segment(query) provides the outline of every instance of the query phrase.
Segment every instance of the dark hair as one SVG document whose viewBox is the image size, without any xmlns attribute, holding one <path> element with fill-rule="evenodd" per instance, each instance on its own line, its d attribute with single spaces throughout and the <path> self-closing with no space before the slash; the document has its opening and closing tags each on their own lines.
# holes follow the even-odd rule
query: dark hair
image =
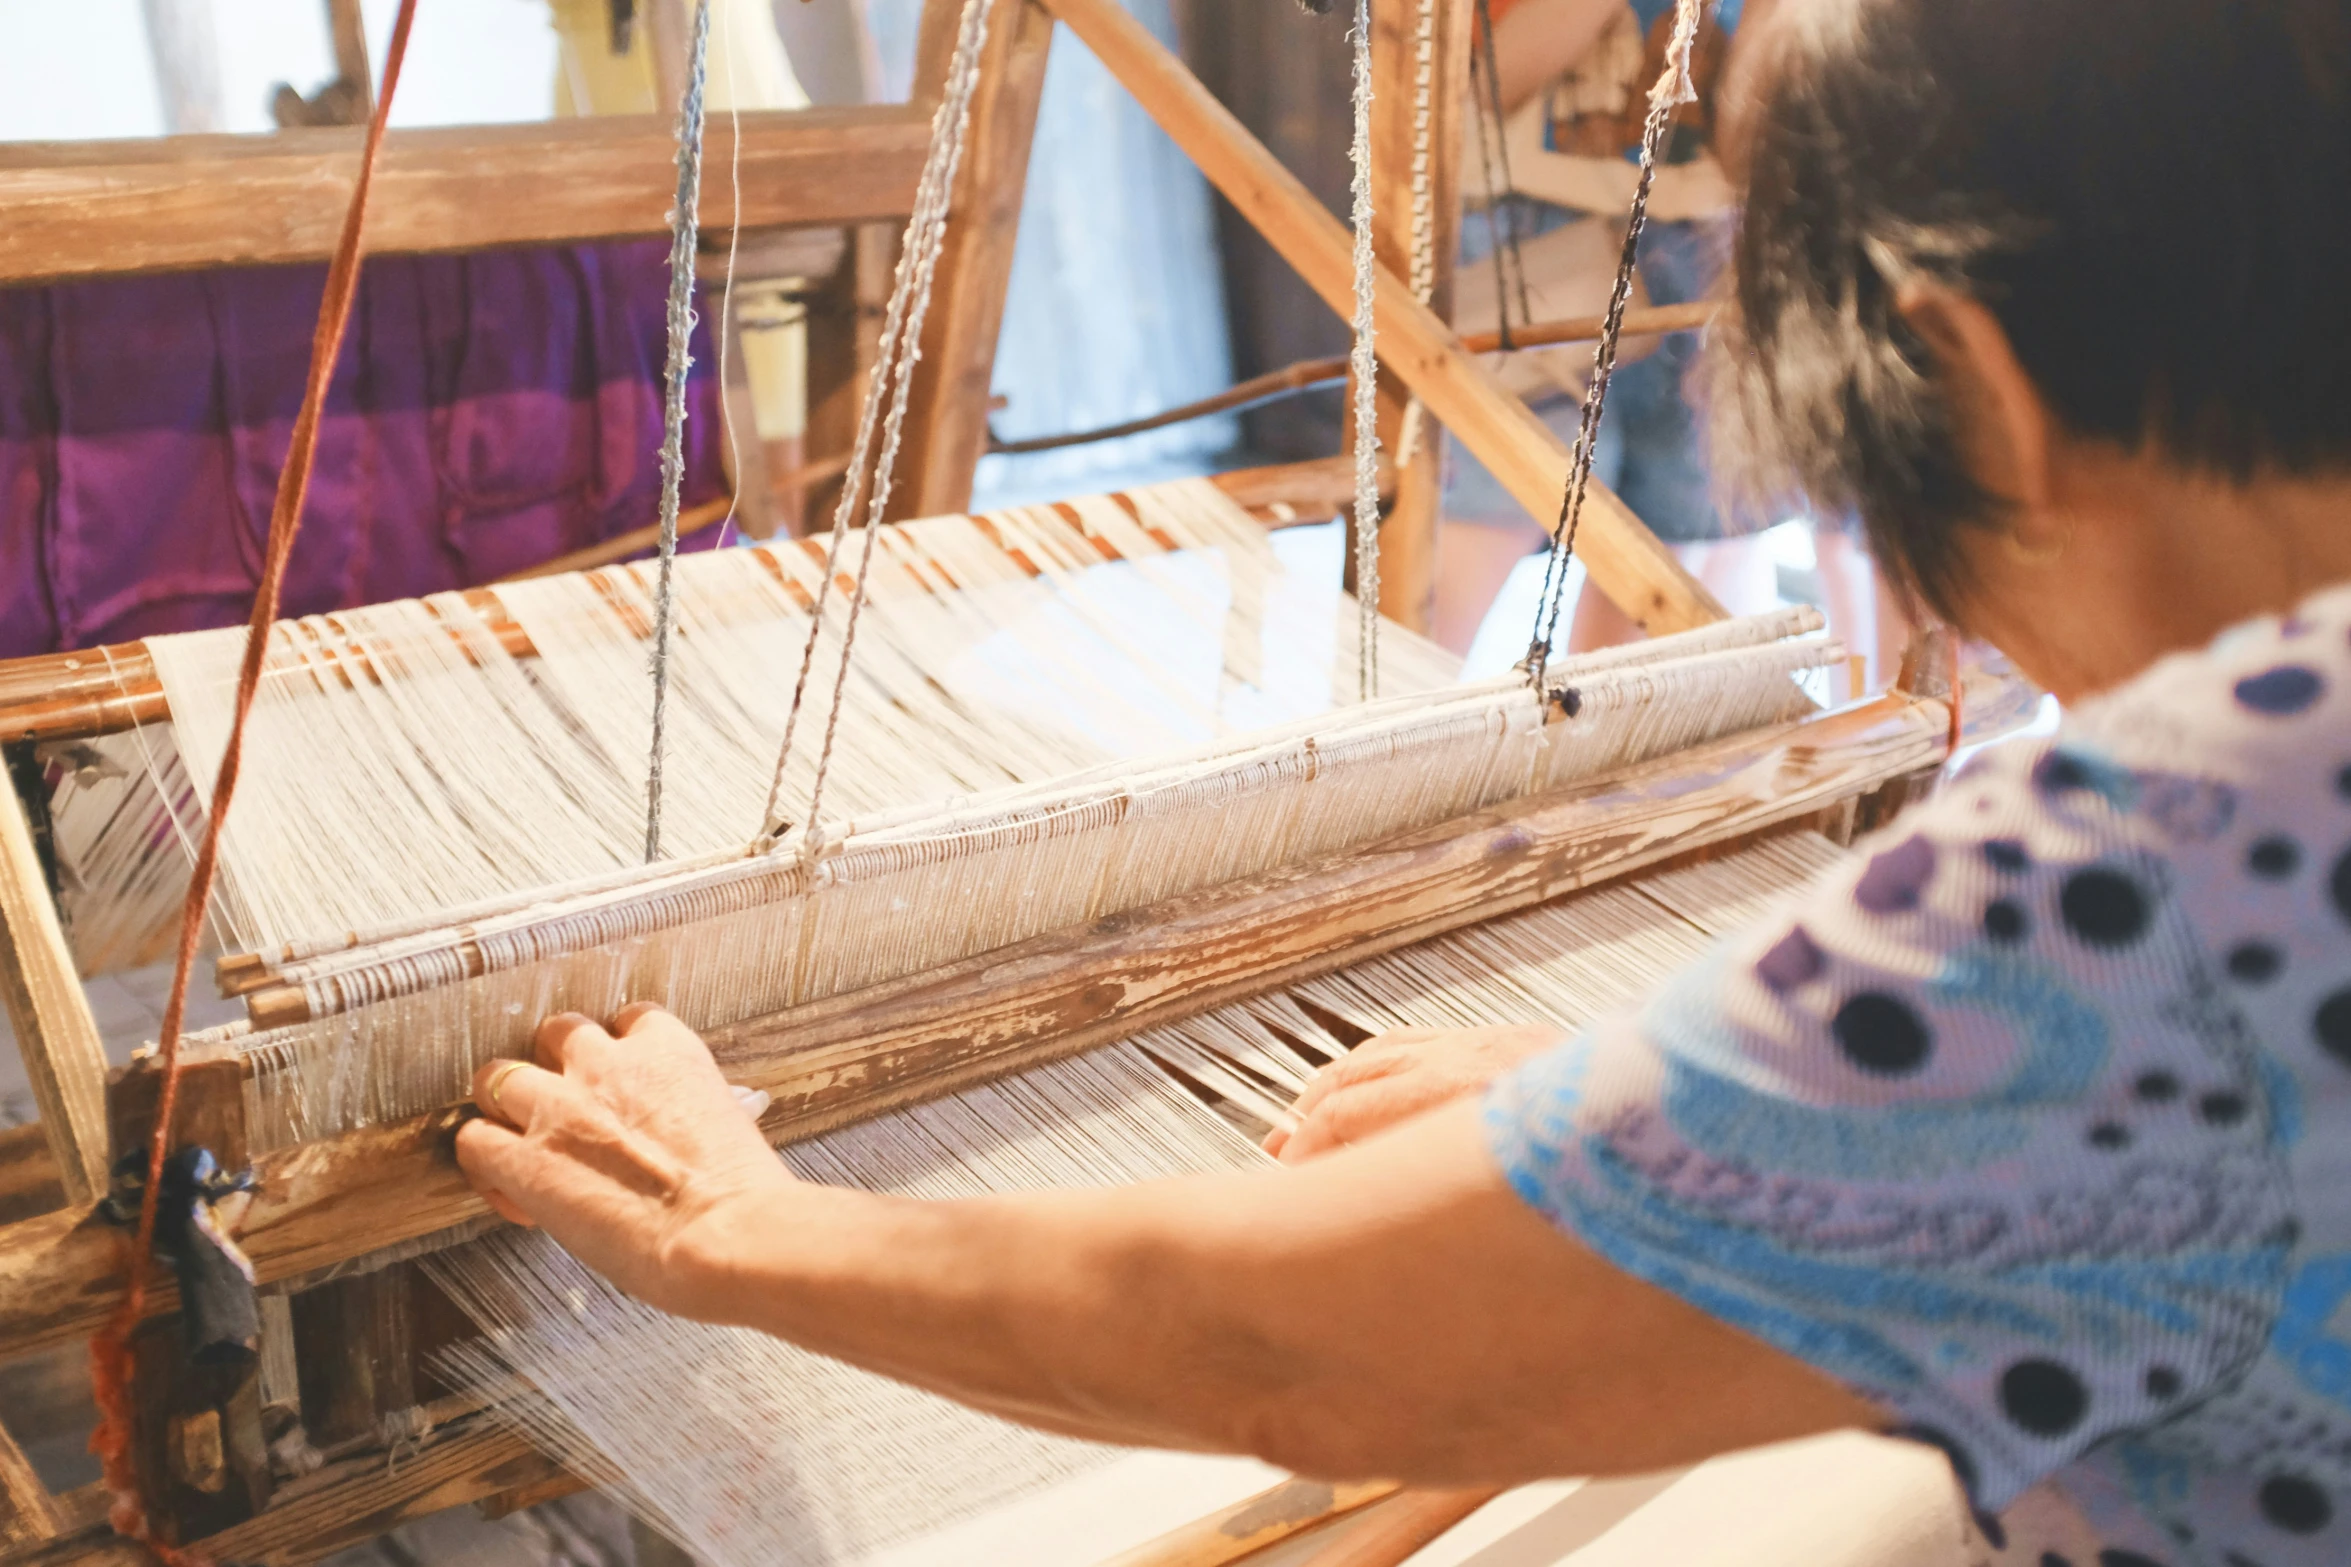
<svg viewBox="0 0 2351 1567">
<path fill-rule="evenodd" d="M 1709 385 L 1725 473 L 1751 498 L 1859 514 L 1894 582 L 1947 617 L 1965 595 L 1959 531 L 2000 524 L 2000 509 L 1963 467 L 1929 353 L 1892 308 L 1904 280 L 1930 278 L 1971 294 L 1996 315 L 2053 412 L 2073 431 L 2230 479 L 2351 471 L 2351 4 L 2327 0 L 1784 0 L 1746 108 L 1746 201 L 1735 248 L 1734 309 L 1725 310 Z"/>
</svg>

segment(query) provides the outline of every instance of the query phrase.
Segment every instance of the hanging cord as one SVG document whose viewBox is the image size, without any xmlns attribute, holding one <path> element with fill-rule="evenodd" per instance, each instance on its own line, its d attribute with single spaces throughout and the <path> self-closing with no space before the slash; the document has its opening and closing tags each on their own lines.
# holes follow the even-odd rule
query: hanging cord
<svg viewBox="0 0 2351 1567">
<path fill-rule="evenodd" d="M 678 117 L 676 158 L 678 181 L 672 224 L 671 276 L 667 310 L 667 360 L 663 439 L 660 455 L 662 485 L 658 571 L 650 668 L 653 681 L 645 853 L 647 864 L 659 860 L 670 650 L 674 611 L 674 570 L 683 469 L 683 444 L 690 336 L 695 320 L 692 299 L 697 248 L 710 0 L 698 0 L 691 42 L 689 72 Z"/>
<path fill-rule="evenodd" d="M 1481 68 L 1483 92 L 1471 94 L 1477 113 L 1479 150 L 1486 197 L 1485 219 L 1496 286 L 1500 347 L 1505 351 L 1513 350 L 1510 304 L 1515 297 L 1522 323 L 1533 319 L 1524 266 L 1521 213 L 1510 168 L 1506 124 L 1502 103 L 1490 0 L 1477 0 L 1478 52 L 1472 62 Z"/>
<path fill-rule="evenodd" d="M 110 1518 L 117 1533 L 145 1544 L 169 1567 L 201 1559 L 156 1540 L 138 1493 L 131 1443 L 132 1338 L 149 1298 L 152 1252 L 181 1072 L 180 1049 L 188 991 L 218 866 L 221 840 L 241 771 L 243 746 L 311 476 L 324 403 L 353 304 L 360 268 L 362 232 L 371 186 L 414 17 L 417 0 L 401 0 L 357 178 L 335 251 L 328 266 L 305 390 L 279 480 L 235 694 L 233 716 L 183 909 L 173 978 L 160 1026 L 158 1068 L 163 1075 L 123 1301 L 109 1324 L 91 1339 L 93 1386 L 102 1419 L 92 1441 L 113 1500 Z"/>
<path fill-rule="evenodd" d="M 1534 630 L 1525 664 L 1531 684 L 1539 691 L 1565 599 L 1568 570 L 1592 471 L 1601 416 L 1618 355 L 1625 314 L 1634 282 L 1659 153 L 1667 127 L 1680 106 L 1697 98 L 1689 67 L 1705 0 L 1676 0 L 1675 20 L 1663 72 L 1651 92 L 1639 153 L 1639 176 L 1592 374 L 1559 514 L 1550 544 Z"/>
<path fill-rule="evenodd" d="M 1370 701 L 1378 693 L 1379 548 L 1380 504 L 1378 476 L 1377 378 L 1375 300 L 1376 290 L 1371 173 L 1371 111 L 1373 99 L 1370 0 L 1356 0 L 1353 36 L 1354 56 L 1352 165 L 1353 279 L 1353 345 L 1351 357 L 1354 444 L 1356 593 L 1359 619 L 1359 700 Z"/>
<path fill-rule="evenodd" d="M 722 425 L 727 435 L 732 481 L 714 549 L 727 547 L 736 517 L 740 497 L 733 492 L 742 472 L 742 450 L 738 441 L 729 388 L 729 357 L 736 330 L 733 301 L 740 238 L 742 202 L 740 171 L 741 136 L 739 94 L 735 80 L 735 45 L 731 35 L 731 12 L 728 39 L 724 41 L 723 63 L 729 99 L 727 110 L 730 130 L 728 247 L 722 284 L 720 327 L 718 335 L 718 397 Z M 762 496 L 762 503 L 773 498 Z"/>
<path fill-rule="evenodd" d="M 1433 150 L 1434 74 L 1436 0 L 1420 0 L 1415 29 L 1413 132 L 1411 175 L 1412 208 L 1409 285 L 1416 300 L 1425 306 L 1433 302 L 1436 268 Z M 1425 425 L 1425 410 L 1417 396 L 1408 399 L 1399 434 L 1397 462 L 1400 469 L 1418 456 Z"/>
<path fill-rule="evenodd" d="M 871 492 L 864 509 L 865 537 L 858 572 L 851 586 L 833 697 L 805 818 L 812 844 L 846 688 L 849 662 L 874 552 L 875 532 L 886 511 L 919 345 L 965 137 L 987 29 L 988 0 L 965 0 L 944 93 L 934 116 L 930 146 L 901 249 L 874 370 L 863 405 L 846 478 L 835 511 L 824 571 L 811 608 L 809 629 L 754 853 L 777 842 L 790 825 L 780 814 L 782 790 L 846 536 L 858 517 L 860 499 L 870 472 Z M 879 461 L 868 468 L 878 430 L 881 443 Z"/>
</svg>

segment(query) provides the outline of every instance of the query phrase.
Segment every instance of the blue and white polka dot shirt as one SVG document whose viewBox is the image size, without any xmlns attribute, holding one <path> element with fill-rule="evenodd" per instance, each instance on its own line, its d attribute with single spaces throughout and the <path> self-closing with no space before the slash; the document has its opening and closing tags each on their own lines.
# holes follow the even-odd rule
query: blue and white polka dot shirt
<svg viewBox="0 0 2351 1567">
<path fill-rule="evenodd" d="M 1986 752 L 1930 806 L 1910 813 L 1772 925 L 1728 944 L 1650 1003 L 1495 1085 L 1486 1107 L 1492 1147 L 1517 1191 L 1601 1255 L 1883 1402 L 1908 1433 L 1946 1449 L 1996 1544 L 2003 1508 L 2046 1479 L 2072 1500 L 2102 1541 L 2085 1560 L 2015 1541 L 2033 1567 L 2336 1567 L 2351 1563 L 2351 587 L 2157 666 L 2079 712 L 2055 740 Z"/>
</svg>

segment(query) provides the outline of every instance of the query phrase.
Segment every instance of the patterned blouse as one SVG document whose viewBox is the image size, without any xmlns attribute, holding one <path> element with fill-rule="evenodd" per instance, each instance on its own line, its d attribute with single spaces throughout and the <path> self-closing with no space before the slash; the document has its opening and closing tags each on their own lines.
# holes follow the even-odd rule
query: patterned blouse
<svg viewBox="0 0 2351 1567">
<path fill-rule="evenodd" d="M 1769 927 L 1729 943 L 1647 1006 L 1496 1084 L 1486 1106 L 1492 1148 L 1520 1194 L 1615 1265 L 1832 1374 L 1896 1412 L 1901 1432 L 1945 1450 L 1995 1546 L 2004 1543 L 2003 1509 L 2048 1480 L 2100 1536 L 2091 1548 L 2004 1541 L 2030 1567 L 2342 1567 L 2351 1561 L 2351 587 L 2157 665 L 2076 714 L 2054 740 L 1992 749 Z"/>
</svg>

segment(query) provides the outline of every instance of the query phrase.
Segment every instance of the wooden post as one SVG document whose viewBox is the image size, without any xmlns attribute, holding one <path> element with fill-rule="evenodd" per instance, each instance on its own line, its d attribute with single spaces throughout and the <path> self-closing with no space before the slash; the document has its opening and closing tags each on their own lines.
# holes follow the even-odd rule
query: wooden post
<svg viewBox="0 0 2351 1567">
<path fill-rule="evenodd" d="M 1042 0 L 1070 27 L 1232 204 L 1334 309 L 1348 315 L 1352 308 L 1351 242 L 1345 229 L 1184 67 L 1113 0 Z M 1555 516 L 1571 459 L 1567 445 L 1466 353 L 1456 335 L 1385 267 L 1376 281 L 1380 358 L 1539 520 Z M 1630 618 L 1653 634 L 1693 628 L 1725 618 L 1721 605 L 1610 491 L 1595 482 L 1587 495 L 1578 549 L 1592 580 Z"/>
<path fill-rule="evenodd" d="M 149 52 L 161 98 L 165 128 L 172 135 L 212 133 L 224 128 L 212 0 L 142 0 Z"/>
<path fill-rule="evenodd" d="M 878 358 L 878 339 L 890 292 L 899 234 L 891 225 L 875 223 L 848 230 L 847 253 L 838 270 L 808 296 L 808 419 L 804 449 L 807 466 L 847 461 Z M 848 480 L 845 470 L 841 479 L 807 485 L 802 497 L 803 532 L 829 530 L 842 483 Z"/>
<path fill-rule="evenodd" d="M 5 1429 L 0 1427 L 0 1552 L 38 1545 L 55 1536 L 58 1521 L 51 1498 L 19 1446 Z"/>
<path fill-rule="evenodd" d="M 373 72 L 366 36 L 361 0 L 327 0 L 328 19 L 339 80 L 350 85 L 358 114 L 357 123 L 364 124 L 374 113 Z"/>
<path fill-rule="evenodd" d="M 761 438 L 750 370 L 744 349 L 744 335 L 739 314 L 732 308 L 723 283 L 701 286 L 703 317 L 712 324 L 712 336 L 724 343 L 724 433 L 721 443 L 722 466 L 732 494 L 736 529 L 753 539 L 771 538 L 776 529 L 777 507 L 767 449 Z"/>
<path fill-rule="evenodd" d="M 959 513 L 968 508 L 976 465 L 985 449 L 993 367 L 1053 26 L 1052 16 L 1033 0 L 997 0 L 984 47 L 968 128 L 910 395 L 902 454 L 887 519 Z M 928 13 L 955 11 L 949 0 L 932 0 L 926 11 L 925 44 L 936 40 Z"/>
<path fill-rule="evenodd" d="M 16 789 L 8 788 L 0 800 L 0 990 L 40 1112 L 44 1131 L 68 1204 L 78 1208 L 94 1203 L 105 1191 L 108 1167 L 105 1100 L 106 1058 Z"/>
<path fill-rule="evenodd" d="M 1372 53 L 1373 85 L 1372 165 L 1375 254 L 1382 267 L 1411 283 L 1416 224 L 1424 202 L 1434 260 L 1429 308 L 1438 319 L 1449 322 L 1461 223 L 1460 165 L 1472 11 L 1470 0 L 1373 0 Z M 1382 449 L 1396 459 L 1395 495 L 1380 528 L 1380 610 L 1385 617 L 1424 635 L 1434 622 L 1437 536 L 1441 518 L 1442 432 L 1425 410 L 1407 426 L 1412 394 L 1390 369 L 1379 376 L 1379 433 Z M 1425 146 L 1423 178 L 1416 179 L 1416 146 Z M 1420 107 L 1424 81 L 1428 102 L 1424 126 Z"/>
<path fill-rule="evenodd" d="M 131 1448 L 143 1503 L 160 1538 L 175 1544 L 187 1543 L 249 1519 L 267 1505 L 271 1489 L 270 1464 L 262 1424 L 258 1361 L 204 1365 L 188 1353 L 186 1332 L 179 1316 L 164 1316 L 134 1329 Z M 180 1075 L 171 1146 L 209 1148 L 224 1170 L 240 1169 L 249 1161 L 242 1067 L 234 1060 L 217 1058 L 188 1063 Z M 109 1129 L 118 1157 L 146 1148 L 159 1107 L 162 1073 L 149 1065 L 121 1073 L 107 1095 Z"/>
</svg>

